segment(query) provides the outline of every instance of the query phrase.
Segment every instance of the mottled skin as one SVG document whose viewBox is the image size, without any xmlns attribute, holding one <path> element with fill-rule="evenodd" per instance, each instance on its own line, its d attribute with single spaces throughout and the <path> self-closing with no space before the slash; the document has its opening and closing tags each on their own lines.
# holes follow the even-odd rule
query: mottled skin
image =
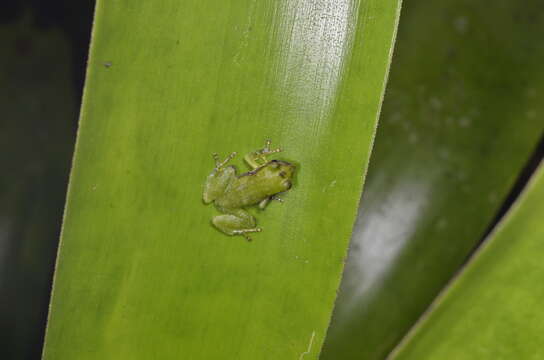
<svg viewBox="0 0 544 360">
<path fill-rule="evenodd" d="M 262 231 L 256 227 L 256 219 L 243 208 L 258 204 L 260 208 L 264 209 L 270 200 L 275 199 L 275 195 L 290 189 L 295 170 L 295 166 L 287 162 L 278 160 L 267 160 L 266 156 L 281 151 L 280 149 L 270 150 L 270 141 L 267 141 L 264 148 L 246 155 L 244 159 L 253 170 L 237 176 L 235 166 L 225 166 L 237 153 L 233 153 L 220 163 L 218 156 L 214 154 L 216 166 L 212 172 L 207 178 L 204 188 L 203 199 L 206 204 L 213 202 L 216 207 L 223 215 L 215 216 L 212 220 L 212 224 L 227 235 L 241 235 L 250 240 L 248 233 Z"/>
</svg>

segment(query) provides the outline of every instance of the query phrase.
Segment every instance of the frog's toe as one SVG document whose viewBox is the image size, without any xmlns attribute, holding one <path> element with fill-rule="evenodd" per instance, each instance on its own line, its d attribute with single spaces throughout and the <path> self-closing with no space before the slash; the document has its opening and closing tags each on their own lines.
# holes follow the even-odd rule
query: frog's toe
<svg viewBox="0 0 544 360">
<path fill-rule="evenodd" d="M 214 160 L 216 166 L 215 167 L 216 170 L 220 170 L 225 167 L 225 165 L 237 155 L 237 152 L 233 152 L 227 156 L 223 161 L 220 161 L 219 155 L 217 153 L 213 153 L 212 156 Z"/>
<path fill-rule="evenodd" d="M 263 230 L 260 228 L 256 228 L 252 229 L 248 229 L 238 230 L 233 231 L 234 233 L 234 235 L 242 235 L 248 241 L 252 241 L 252 238 L 247 234 L 250 233 L 256 232 L 260 232 Z"/>
</svg>

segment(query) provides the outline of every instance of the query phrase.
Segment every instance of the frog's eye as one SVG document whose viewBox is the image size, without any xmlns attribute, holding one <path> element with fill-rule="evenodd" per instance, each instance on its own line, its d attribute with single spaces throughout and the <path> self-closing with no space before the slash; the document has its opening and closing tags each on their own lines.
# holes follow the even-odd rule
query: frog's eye
<svg viewBox="0 0 544 360">
<path fill-rule="evenodd" d="M 292 186 L 292 182 L 288 180 L 284 181 L 283 183 L 286 188 L 286 190 L 289 190 Z"/>
<path fill-rule="evenodd" d="M 284 171 L 280 171 L 278 174 L 280 177 L 285 178 L 286 176 L 286 172 Z"/>
<path fill-rule="evenodd" d="M 275 168 L 275 169 L 280 167 L 280 165 L 277 160 L 271 160 L 270 162 L 270 166 L 271 168 Z"/>
</svg>

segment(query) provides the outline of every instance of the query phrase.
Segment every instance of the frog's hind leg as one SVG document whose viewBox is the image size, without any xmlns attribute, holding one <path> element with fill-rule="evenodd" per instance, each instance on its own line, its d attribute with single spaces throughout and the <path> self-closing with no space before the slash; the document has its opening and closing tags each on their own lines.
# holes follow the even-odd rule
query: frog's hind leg
<svg viewBox="0 0 544 360">
<path fill-rule="evenodd" d="M 282 150 L 281 148 L 271 149 L 270 150 L 271 140 L 266 140 L 264 148 L 248 154 L 243 158 L 249 166 L 253 169 L 258 168 L 268 163 L 267 155 L 281 152 Z"/>
<path fill-rule="evenodd" d="M 241 235 L 245 237 L 248 241 L 252 241 L 248 234 L 254 232 L 259 232 L 262 230 L 256 227 L 256 222 L 254 217 L 247 212 L 241 209 L 233 210 L 228 214 L 221 215 L 215 216 L 212 220 L 213 225 L 225 234 L 233 236 L 236 235 Z"/>
</svg>

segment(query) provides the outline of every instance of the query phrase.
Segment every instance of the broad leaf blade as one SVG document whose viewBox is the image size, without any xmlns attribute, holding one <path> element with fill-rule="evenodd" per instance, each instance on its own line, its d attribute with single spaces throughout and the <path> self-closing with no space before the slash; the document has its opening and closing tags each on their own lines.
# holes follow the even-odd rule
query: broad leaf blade
<svg viewBox="0 0 544 360">
<path fill-rule="evenodd" d="M 212 2 L 167 0 L 159 2 L 98 1 L 81 122 L 70 188 L 45 349 L 44 359 L 169 359 L 316 359 L 321 347 L 332 308 L 355 213 L 383 91 L 398 12 L 398 1 L 254 1 Z M 211 152 L 224 155 L 237 150 L 241 155 L 259 147 L 267 137 L 285 149 L 283 158 L 298 163 L 299 171 L 294 188 L 285 196 L 285 205 L 273 204 L 256 215 L 263 232 L 254 236 L 253 243 L 221 234 L 210 225 L 210 219 L 219 212 L 201 202 L 202 184 L 213 167 Z"/>
<path fill-rule="evenodd" d="M 429 314 L 417 326 L 399 349 L 393 359 L 537 359 L 544 357 L 542 346 L 544 339 L 544 318 L 541 308 L 544 289 L 541 285 L 544 274 L 544 263 L 541 258 L 544 251 L 544 222 L 544 167 L 541 165 L 522 197 L 518 201 L 507 217 L 490 236 L 461 274 L 433 305 Z"/>
</svg>

